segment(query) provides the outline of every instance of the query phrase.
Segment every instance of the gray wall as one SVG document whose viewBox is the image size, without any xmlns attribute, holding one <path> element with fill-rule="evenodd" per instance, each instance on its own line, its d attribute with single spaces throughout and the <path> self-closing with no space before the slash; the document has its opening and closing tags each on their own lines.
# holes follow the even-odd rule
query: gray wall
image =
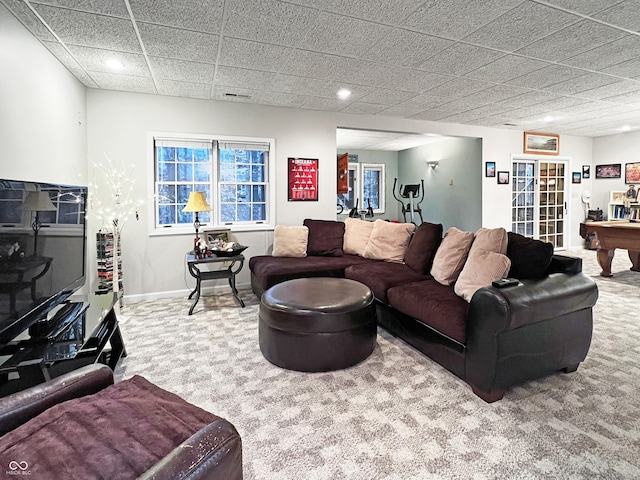
<svg viewBox="0 0 640 480">
<path fill-rule="evenodd" d="M 424 201 L 420 204 L 423 220 L 435 223 L 442 223 L 445 230 L 452 225 L 466 231 L 475 231 L 482 226 L 482 140 L 478 138 L 469 138 L 459 137 L 445 140 L 398 152 L 399 183 L 406 184 L 418 183 L 424 178 L 425 188 Z M 434 169 L 428 166 L 429 161 L 438 161 L 438 166 Z"/>
</svg>

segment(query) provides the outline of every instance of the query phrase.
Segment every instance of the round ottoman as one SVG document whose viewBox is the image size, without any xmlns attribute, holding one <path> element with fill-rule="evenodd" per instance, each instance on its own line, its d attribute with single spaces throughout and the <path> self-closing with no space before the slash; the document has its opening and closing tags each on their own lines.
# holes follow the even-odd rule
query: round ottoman
<svg viewBox="0 0 640 480">
<path fill-rule="evenodd" d="M 262 294 L 259 312 L 259 344 L 264 357 L 272 363 L 283 368 L 307 372 L 331 371 L 348 367 L 365 360 L 375 348 L 377 331 L 376 313 L 373 294 L 367 286 L 349 279 L 316 277 L 291 280 L 275 285 Z"/>
</svg>

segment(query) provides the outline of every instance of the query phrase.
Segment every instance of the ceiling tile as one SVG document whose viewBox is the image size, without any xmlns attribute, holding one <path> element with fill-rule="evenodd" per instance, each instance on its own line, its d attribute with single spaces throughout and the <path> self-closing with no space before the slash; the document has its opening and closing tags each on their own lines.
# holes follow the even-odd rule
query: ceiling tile
<svg viewBox="0 0 640 480">
<path fill-rule="evenodd" d="M 547 86 L 559 83 L 559 81 L 572 79 L 584 75 L 585 71 L 561 65 L 555 65 L 551 64 L 539 70 L 531 72 L 508 81 L 506 83 L 517 86 L 542 89 Z"/>
<path fill-rule="evenodd" d="M 42 42 L 68 69 L 82 70 L 82 68 L 76 60 L 62 44 L 58 42 Z"/>
<path fill-rule="evenodd" d="M 299 48 L 348 56 L 360 56 L 371 47 L 372 38 L 379 38 L 385 36 L 391 31 L 391 27 L 328 13 L 321 13 L 308 32 L 308 34 L 300 35 L 297 44 Z"/>
<path fill-rule="evenodd" d="M 283 59 L 287 57 L 293 50 L 284 47 L 225 37 L 222 41 L 220 56 L 218 60 L 219 65 L 233 66 L 240 67 L 271 71 L 279 71 L 282 66 Z"/>
<path fill-rule="evenodd" d="M 450 115 L 446 112 L 433 109 L 428 109 L 430 110 L 425 110 L 416 114 L 411 116 L 410 118 L 420 120 L 437 121 Z"/>
<path fill-rule="evenodd" d="M 148 55 L 210 63 L 214 63 L 217 57 L 219 37 L 216 35 L 173 28 L 139 22 L 138 27 L 143 44 Z"/>
<path fill-rule="evenodd" d="M 158 80 L 159 93 L 163 95 L 206 99 L 210 98 L 211 85 L 203 84 L 176 81 L 172 80 L 161 80 Z"/>
<path fill-rule="evenodd" d="M 405 30 L 395 29 L 391 33 L 380 40 L 368 51 L 364 54 L 364 58 L 375 61 L 404 66 L 415 67 L 423 63 L 428 59 L 451 44 L 451 41 L 432 36 Z"/>
<path fill-rule="evenodd" d="M 343 113 L 360 114 L 372 115 L 376 114 L 385 109 L 385 106 L 380 104 L 374 104 L 362 102 L 353 102 L 341 110 L 339 110 Z"/>
<path fill-rule="evenodd" d="M 328 87 L 328 80 L 281 74 L 276 74 L 271 83 L 264 87 L 275 92 L 304 95 L 318 95 L 328 97 L 334 96 L 337 91 Z"/>
<path fill-rule="evenodd" d="M 473 93 L 465 98 L 475 101 L 477 105 L 480 105 L 497 102 L 529 93 L 532 90 L 525 88 L 518 87 L 507 85 L 495 85 L 475 93 Z"/>
<path fill-rule="evenodd" d="M 615 41 L 592 49 L 586 52 L 564 60 L 563 64 L 570 65 L 591 70 L 601 70 L 607 67 L 637 58 L 637 52 L 640 51 L 640 37 L 633 35 L 628 35 Z"/>
<path fill-rule="evenodd" d="M 511 97 L 497 102 L 495 103 L 509 105 L 515 107 L 533 107 L 534 105 L 559 99 L 561 95 L 540 91 L 532 90 L 519 96 Z M 545 106 L 542 110 L 546 110 Z"/>
<path fill-rule="evenodd" d="M 384 0 L 317 0 L 315 6 L 320 7 L 333 12 L 352 17 L 360 18 L 389 25 L 397 25 L 401 23 L 421 5 L 424 3 L 424 0 L 396 0 L 392 1 Z"/>
<path fill-rule="evenodd" d="M 426 94 L 421 94 L 407 100 L 399 105 L 402 107 L 415 108 L 419 108 L 422 110 L 429 109 L 433 109 L 451 100 L 450 98 L 445 97 Z"/>
<path fill-rule="evenodd" d="M 549 0 L 547 3 L 575 12 L 588 15 L 595 13 L 610 7 L 612 3 L 615 3 L 620 0 Z"/>
<path fill-rule="evenodd" d="M 422 108 L 401 106 L 392 106 L 394 107 L 389 107 L 379 113 L 379 115 L 394 117 L 406 118 L 416 114 L 423 110 Z"/>
<path fill-rule="evenodd" d="M 457 43 L 448 47 L 435 55 L 419 66 L 419 68 L 430 72 L 454 75 L 462 75 L 497 60 L 504 55 L 503 53 L 471 45 L 461 43 Z"/>
<path fill-rule="evenodd" d="M 31 32 L 34 36 L 43 41 L 56 41 L 55 37 L 26 4 L 21 0 L 3 0 L 7 7 Z"/>
<path fill-rule="evenodd" d="M 132 24 L 130 20 L 51 7 L 43 5 L 35 5 L 36 10 L 64 43 L 80 45 L 129 52 L 142 52 Z"/>
<path fill-rule="evenodd" d="M 211 98 L 217 100 L 227 101 L 239 103 L 259 103 L 262 92 L 257 90 L 240 88 L 219 86 L 221 87 L 214 87 Z"/>
<path fill-rule="evenodd" d="M 204 32 L 220 33 L 224 0 L 209 0 L 205 2 L 198 0 L 182 0 L 178 1 L 170 0 L 130 0 L 131 8 L 136 21 L 140 21 Z"/>
<path fill-rule="evenodd" d="M 99 88 L 98 86 L 88 73 L 83 70 L 71 68 L 68 70 L 77 78 L 88 88 Z"/>
<path fill-rule="evenodd" d="M 544 89 L 556 93 L 566 95 L 572 95 L 606 85 L 612 84 L 620 81 L 620 79 L 607 75 L 593 73 L 577 77 L 545 87 Z"/>
<path fill-rule="evenodd" d="M 640 90 L 635 90 L 637 91 L 628 92 L 621 94 L 608 97 L 605 99 L 607 102 L 611 102 L 621 104 L 629 104 L 633 103 L 634 104 L 640 102 Z M 638 108 L 636 105 L 634 108 Z"/>
<path fill-rule="evenodd" d="M 453 39 L 461 39 L 483 25 L 491 21 L 520 4 L 523 0 L 486 0 L 480 1 L 458 0 L 430 0 L 423 3 L 425 5 L 409 17 L 404 23 L 404 27 L 435 35 Z"/>
<path fill-rule="evenodd" d="M 155 94 L 157 92 L 152 80 L 148 77 L 139 77 L 124 75 L 99 72 L 88 72 L 100 88 L 111 90 L 118 90 L 139 93 Z"/>
<path fill-rule="evenodd" d="M 69 45 L 68 48 L 71 53 L 84 69 L 97 72 L 138 76 L 151 76 L 144 56 L 140 54 L 117 52 L 95 48 L 73 45 Z M 116 59 L 120 61 L 123 66 L 121 70 L 114 72 L 112 68 L 108 67 L 105 62 L 110 59 Z"/>
<path fill-rule="evenodd" d="M 626 61 L 600 70 L 604 73 L 608 73 L 619 76 L 627 78 L 640 78 L 640 58 L 635 58 L 635 59 Z"/>
<path fill-rule="evenodd" d="M 507 55 L 491 63 L 465 74 L 466 77 L 490 82 L 503 83 L 513 79 L 514 78 L 545 67 L 547 63 L 541 61 L 514 55 Z"/>
<path fill-rule="evenodd" d="M 445 97 L 463 97 L 473 93 L 493 86 L 493 84 L 486 82 L 464 78 L 457 78 L 425 92 L 431 95 Z"/>
<path fill-rule="evenodd" d="M 387 106 L 392 106 L 416 96 L 416 92 L 408 92 L 382 88 L 378 88 L 361 100 L 365 102 Z"/>
<path fill-rule="evenodd" d="M 244 88 L 260 90 L 271 84 L 276 75 L 275 73 L 256 70 L 243 69 L 232 67 L 221 66 L 217 69 L 214 82 L 216 86 L 235 86 L 240 88 Z"/>
<path fill-rule="evenodd" d="M 154 76 L 158 79 L 163 79 L 174 80 L 193 83 L 211 84 L 213 80 L 214 69 L 214 65 L 172 59 L 168 59 L 160 57 L 149 57 Z"/>
<path fill-rule="evenodd" d="M 594 14 L 594 18 L 626 28 L 636 32 L 640 32 L 640 10 L 637 0 L 626 0 L 598 13 Z"/>
<path fill-rule="evenodd" d="M 640 90 L 640 82 L 626 81 L 615 81 L 617 82 L 598 87 L 585 91 L 580 92 L 578 96 L 591 99 L 604 99 L 615 95 L 619 95 Z"/>
<path fill-rule="evenodd" d="M 129 14 L 126 8 L 125 3 L 121 0 L 49 0 L 35 1 L 31 0 L 30 3 L 46 4 L 46 5 L 62 7 L 75 10 L 112 16 L 116 16 L 129 19 Z"/>
<path fill-rule="evenodd" d="M 619 39 L 627 34 L 617 29 L 589 20 L 584 20 L 572 25 L 571 25 L 555 33 L 521 48 L 516 52 L 524 55 L 528 55 L 535 58 L 556 62 L 572 57 L 591 50 L 599 46 Z M 585 38 L 589 38 L 589 42 L 585 42 Z"/>
<path fill-rule="evenodd" d="M 557 10 L 531 1 L 527 1 L 496 19 L 464 38 L 465 42 L 506 51 L 514 51 L 536 41 L 540 38 L 553 33 L 580 20 L 580 17 Z"/>
<path fill-rule="evenodd" d="M 403 69 L 403 71 L 395 76 L 386 84 L 400 90 L 414 92 L 422 92 L 430 89 L 454 79 L 450 76 L 427 73 L 423 71 L 414 69 Z M 395 71 L 398 72 L 399 68 Z"/>
<path fill-rule="evenodd" d="M 270 92 L 264 92 L 260 95 L 260 99 L 259 103 L 268 105 L 277 106 L 282 106 L 294 108 L 300 108 L 304 103 L 307 97 L 300 95 L 293 95 L 284 93 Z"/>
<path fill-rule="evenodd" d="M 265 0 L 248 2 L 244 0 L 227 0 L 227 8 L 224 29 L 225 34 L 234 37 L 280 45 L 297 45 L 302 39 L 303 43 L 310 35 L 319 14 L 318 10 L 273 0 Z M 248 18 L 259 19 L 259 23 L 245 21 Z"/>
<path fill-rule="evenodd" d="M 339 111 L 345 107 L 344 102 L 334 99 L 315 97 L 307 97 L 302 107 L 306 109 L 326 111 Z"/>
</svg>

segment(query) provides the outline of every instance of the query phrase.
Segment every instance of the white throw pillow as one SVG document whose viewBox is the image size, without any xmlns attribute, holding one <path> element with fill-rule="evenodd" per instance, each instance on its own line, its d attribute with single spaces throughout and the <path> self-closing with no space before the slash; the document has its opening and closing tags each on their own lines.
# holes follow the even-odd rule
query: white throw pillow
<svg viewBox="0 0 640 480">
<path fill-rule="evenodd" d="M 436 281 L 444 285 L 451 285 L 456 281 L 465 263 L 475 235 L 471 232 L 466 232 L 454 227 L 450 227 L 447 231 L 442 241 L 435 254 L 430 273 Z"/>
<path fill-rule="evenodd" d="M 304 226 L 292 226 L 276 225 L 274 232 L 274 242 L 272 255 L 275 257 L 307 257 L 308 227 Z"/>
<path fill-rule="evenodd" d="M 375 221 L 367 246 L 366 246 L 362 255 L 366 258 L 386 261 L 400 263 L 404 262 L 404 256 L 415 228 L 415 225 L 411 223 L 394 223 L 379 219 Z"/>
<path fill-rule="evenodd" d="M 345 231 L 343 243 L 343 253 L 362 256 L 367 245 L 375 223 L 352 218 L 345 218 Z"/>
<path fill-rule="evenodd" d="M 476 248 L 471 251 L 461 272 L 454 286 L 454 292 L 459 296 L 470 302 L 473 295 L 479 288 L 490 286 L 493 281 L 506 277 L 511 266 L 511 260 L 505 255 L 484 249 Z"/>
</svg>

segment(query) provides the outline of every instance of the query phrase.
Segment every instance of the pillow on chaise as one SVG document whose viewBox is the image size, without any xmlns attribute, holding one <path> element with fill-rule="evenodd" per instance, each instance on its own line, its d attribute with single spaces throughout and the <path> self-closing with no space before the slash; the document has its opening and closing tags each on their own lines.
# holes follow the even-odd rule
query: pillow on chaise
<svg viewBox="0 0 640 480">
<path fill-rule="evenodd" d="M 305 219 L 303 223 L 308 229 L 307 255 L 314 256 L 343 256 L 343 245 L 345 229 L 344 222 L 325 220 L 319 220 Z"/>
<path fill-rule="evenodd" d="M 454 292 L 459 296 L 470 302 L 473 295 L 478 289 L 485 287 L 490 286 L 493 281 L 506 277 L 512 263 L 506 255 L 480 248 L 472 248 L 464 266 L 454 286 Z"/>
<path fill-rule="evenodd" d="M 436 251 L 442 240 L 443 230 L 442 224 L 435 224 L 424 221 L 416 230 L 410 241 L 406 251 L 404 260 L 406 265 L 414 271 L 418 273 L 425 274 L 430 271 L 433 259 Z"/>
<path fill-rule="evenodd" d="M 511 261 L 511 268 L 508 275 L 519 279 L 534 278 L 539 278 L 543 276 L 551 263 L 554 251 L 553 245 L 549 243 L 529 238 L 513 232 L 508 232 L 508 240 L 507 255 Z"/>
<path fill-rule="evenodd" d="M 441 243 L 436 252 L 430 272 L 436 281 L 444 285 L 451 285 L 456 281 L 463 267 L 475 235 L 471 232 L 466 232 L 454 227 L 450 227 L 447 231 Z"/>
<path fill-rule="evenodd" d="M 309 229 L 305 226 L 291 226 L 277 225 L 274 230 L 274 240 L 272 256 L 277 257 L 307 257 L 307 245 Z"/>
<path fill-rule="evenodd" d="M 373 228 L 367 245 L 364 250 L 363 257 L 366 258 L 386 261 L 399 263 L 403 262 L 406 250 L 412 234 L 415 229 L 415 225 L 411 223 L 393 223 L 378 219 L 373 224 Z"/>
<path fill-rule="evenodd" d="M 349 254 L 362 256 L 367 245 L 375 223 L 353 218 L 345 218 L 345 231 L 343 245 L 343 250 L 345 254 Z"/>
<path fill-rule="evenodd" d="M 498 228 L 490 229 L 482 227 L 475 233 L 473 242 L 471 248 L 471 252 L 477 248 L 499 253 L 503 255 L 507 255 L 508 239 L 506 230 L 500 227 Z"/>
</svg>

